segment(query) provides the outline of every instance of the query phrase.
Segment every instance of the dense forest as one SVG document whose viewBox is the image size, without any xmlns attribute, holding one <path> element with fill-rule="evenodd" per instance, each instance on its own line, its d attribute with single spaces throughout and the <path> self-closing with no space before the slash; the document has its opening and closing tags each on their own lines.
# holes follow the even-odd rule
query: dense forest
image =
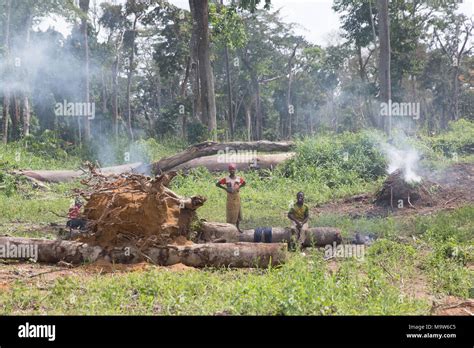
<svg viewBox="0 0 474 348">
<path fill-rule="evenodd" d="M 341 36 L 325 47 L 308 41 L 295 33 L 294 24 L 282 20 L 278 9 L 273 8 L 271 2 L 245 1 L 189 1 L 191 11 L 181 9 L 165 1 L 150 0 L 104 1 L 22 1 L 2 0 L 0 16 L 0 75 L 2 99 L 2 136 L 5 143 L 53 130 L 55 136 L 73 144 L 98 143 L 115 138 L 181 138 L 193 143 L 208 139 L 233 140 L 288 139 L 330 130 L 337 132 L 356 131 L 365 128 L 384 128 L 384 117 L 380 116 L 380 101 L 388 100 L 379 70 L 384 56 L 378 53 L 384 41 L 381 35 L 379 9 L 375 1 L 335 0 L 332 7 L 341 17 Z M 457 10 L 457 1 L 390 1 L 387 11 L 390 21 L 390 101 L 418 104 L 418 116 L 393 118 L 393 123 L 412 133 L 434 134 L 447 127 L 449 120 L 474 119 L 472 78 L 474 67 L 472 44 L 473 20 Z M 66 18 L 73 28 L 67 38 L 54 29 L 39 30 L 37 24 L 51 16 Z"/>
</svg>

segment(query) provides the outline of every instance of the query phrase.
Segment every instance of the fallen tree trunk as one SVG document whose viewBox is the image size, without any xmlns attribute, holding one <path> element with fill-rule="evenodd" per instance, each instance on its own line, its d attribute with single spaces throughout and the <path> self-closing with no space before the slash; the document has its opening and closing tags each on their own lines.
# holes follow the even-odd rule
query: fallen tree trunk
<svg viewBox="0 0 474 348">
<path fill-rule="evenodd" d="M 272 152 L 287 152 L 293 150 L 296 145 L 292 142 L 281 142 L 259 141 L 253 142 L 235 142 L 225 143 L 207 142 L 194 145 L 179 153 L 172 156 L 161 159 L 157 162 L 153 163 L 152 168 L 154 173 L 159 173 L 170 170 L 180 165 L 196 158 L 214 155 L 220 153 L 229 157 L 236 154 L 235 151 L 249 151 Z"/>
<path fill-rule="evenodd" d="M 235 161 L 237 170 L 244 171 L 262 169 L 273 169 L 279 164 L 293 157 L 296 153 L 290 152 L 289 153 L 267 154 L 257 155 L 253 158 L 250 157 L 244 161 Z M 208 156 L 194 159 L 172 168 L 174 170 L 183 170 L 185 171 L 193 168 L 204 167 L 211 171 L 227 171 L 229 163 L 220 159 L 218 154 L 213 156 Z"/>
<path fill-rule="evenodd" d="M 266 229 L 258 229 L 244 230 L 239 237 L 239 240 L 244 242 L 265 243 L 280 243 L 284 242 L 289 243 L 296 232 L 289 227 L 284 228 L 280 227 L 274 227 Z M 322 246 L 335 243 L 340 244 L 342 241 L 341 231 L 339 229 L 330 227 L 313 227 L 305 230 L 305 237 L 302 245 L 303 247 Z"/>
<path fill-rule="evenodd" d="M 153 164 L 134 163 L 102 168 L 99 171 L 105 176 L 130 172 L 147 175 L 158 174 L 167 171 L 181 169 L 188 169 L 203 166 L 212 171 L 226 171 L 229 162 L 237 162 L 238 170 L 245 170 L 250 169 L 249 163 L 254 165 L 251 153 L 248 157 L 251 159 L 247 162 L 241 160 L 242 154 L 239 151 L 278 152 L 287 152 L 293 150 L 296 145 L 292 142 L 282 142 L 256 141 L 254 142 L 235 142 L 225 143 L 207 142 L 191 146 L 185 150 L 175 155 L 163 158 Z M 49 182 L 53 183 L 70 182 L 84 174 L 84 171 L 78 170 L 18 170 L 12 174 L 23 175 L 41 182 Z M 273 154 L 257 155 L 257 161 L 256 166 L 262 169 L 272 168 L 278 164 L 293 156 L 295 153 L 281 154 Z M 219 161 L 217 157 L 214 158 L 194 160 L 202 157 L 215 155 L 220 154 L 219 156 L 224 156 L 224 160 Z M 233 157 L 239 160 L 233 161 Z M 243 154 L 246 158 L 248 154 Z"/>
<path fill-rule="evenodd" d="M 212 222 L 208 222 L 204 221 L 199 225 L 199 231 L 198 240 L 202 242 L 228 242 L 238 242 L 241 240 L 239 238 L 241 233 L 235 225 L 227 223 Z"/>
<path fill-rule="evenodd" d="M 86 262 L 94 262 L 106 254 L 100 246 L 90 246 L 89 244 L 72 241 L 23 238 L 9 237 L 0 237 L 0 259 L 33 259 L 38 262 L 49 263 L 55 263 L 62 261 L 73 264 L 78 264 Z"/>
<path fill-rule="evenodd" d="M 158 265 L 162 265 L 167 266 L 179 263 L 189 266 L 196 267 L 226 267 L 249 268 L 255 267 L 264 268 L 270 265 L 274 266 L 282 264 L 286 261 L 287 253 L 287 245 L 283 243 L 277 244 L 235 243 L 209 243 L 205 244 L 197 244 L 181 246 L 168 245 L 166 248 L 149 248 L 146 252 L 142 252 L 132 249 L 127 257 L 123 250 L 115 249 L 111 254 L 111 260 L 115 262 L 124 263 L 134 262 L 147 260 Z"/>
<path fill-rule="evenodd" d="M 202 222 L 199 229 L 199 240 L 206 242 L 241 242 L 264 243 L 289 243 L 293 234 L 297 233 L 289 227 L 272 227 L 251 229 L 240 232 L 235 225 L 225 223 L 209 222 Z M 314 227 L 306 229 L 305 238 L 303 245 L 304 247 L 319 246 L 324 246 L 335 242 L 338 244 L 342 242 L 341 230 L 330 227 Z"/>
<path fill-rule="evenodd" d="M 6 237 L 0 237 L 0 259 L 34 259 L 38 262 L 51 263 L 57 263 L 61 261 L 77 265 L 86 262 L 94 262 L 103 259 L 119 263 L 133 263 L 147 261 L 159 265 L 167 266 L 179 263 L 194 267 L 203 267 L 207 266 L 218 267 L 268 267 L 270 264 L 274 266 L 286 262 L 287 248 L 286 244 L 227 243 L 219 244 L 198 244 L 182 246 L 169 245 L 165 247 L 153 247 L 143 250 L 133 247 L 112 248 L 108 250 L 98 246 L 92 246 L 82 242 Z"/>
<path fill-rule="evenodd" d="M 17 171 L 13 171 L 13 174 L 19 175 L 23 175 L 29 178 L 32 178 L 38 181 L 43 182 L 57 183 L 66 182 L 70 182 L 78 178 L 86 172 L 79 170 L 19 170 Z M 143 167 L 143 165 L 140 161 L 136 163 L 134 163 L 109 167 L 105 167 L 100 169 L 101 173 L 106 176 L 124 173 L 125 172 L 135 171 L 136 170 Z"/>
</svg>

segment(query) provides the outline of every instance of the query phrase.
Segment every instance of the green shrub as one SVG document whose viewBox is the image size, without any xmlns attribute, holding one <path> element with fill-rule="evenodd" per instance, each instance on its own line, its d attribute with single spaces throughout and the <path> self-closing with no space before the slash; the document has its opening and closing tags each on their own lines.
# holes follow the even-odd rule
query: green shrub
<svg viewBox="0 0 474 348">
<path fill-rule="evenodd" d="M 380 151 L 373 137 L 368 133 L 345 133 L 338 135 L 330 134 L 321 136 L 316 138 L 307 138 L 297 144 L 297 156 L 286 162 L 281 171 L 282 175 L 289 178 L 304 180 L 312 179 L 325 183 L 329 188 L 355 183 L 362 181 L 371 181 L 376 179 L 384 174 L 386 165 L 383 155 Z"/>
<path fill-rule="evenodd" d="M 424 238 L 429 242 L 433 241 L 438 242 L 454 241 L 457 242 L 472 242 L 474 238 L 474 206 L 469 205 L 450 212 L 443 212 L 431 217 L 423 217 L 417 220 L 416 227 L 416 233 L 424 235 Z"/>
<path fill-rule="evenodd" d="M 432 138 L 426 138 L 427 142 L 433 150 L 443 153 L 446 156 L 450 158 L 455 154 L 459 155 L 466 154 L 474 154 L 474 122 L 463 119 L 459 120 L 451 123 L 450 121 L 448 131 Z"/>
</svg>

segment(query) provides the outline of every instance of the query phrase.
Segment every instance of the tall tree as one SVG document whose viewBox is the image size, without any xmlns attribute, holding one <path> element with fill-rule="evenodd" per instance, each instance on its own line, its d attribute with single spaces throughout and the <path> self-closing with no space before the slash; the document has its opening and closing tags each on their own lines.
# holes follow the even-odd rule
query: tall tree
<svg viewBox="0 0 474 348">
<path fill-rule="evenodd" d="M 209 25 L 209 4 L 208 0 L 189 0 L 190 7 L 193 20 L 193 29 L 196 34 L 197 57 L 197 69 L 199 77 L 199 92 L 201 104 L 201 114 L 202 120 L 207 126 L 209 131 L 213 134 L 213 138 L 216 138 L 217 123 L 216 116 L 216 110 L 214 84 L 214 78 L 210 58 Z"/>
<path fill-rule="evenodd" d="M 120 112 L 119 101 L 119 79 L 120 65 L 122 54 L 124 35 L 126 28 L 126 17 L 122 7 L 122 5 L 113 5 L 106 3 L 102 3 L 102 9 L 103 13 L 99 21 L 108 31 L 107 45 L 110 46 L 111 56 L 112 54 L 111 73 L 111 78 L 112 82 L 111 91 L 111 102 L 112 118 L 113 132 L 117 140 L 119 133 Z"/>
<path fill-rule="evenodd" d="M 150 4 L 146 1 L 128 0 L 125 6 L 126 15 L 132 15 L 133 19 L 131 23 L 131 28 L 126 32 L 125 41 L 127 47 L 129 51 L 128 60 L 127 87 L 126 103 L 127 115 L 127 123 L 130 139 L 134 140 L 131 103 L 131 92 L 132 80 L 135 68 L 135 55 L 137 35 L 138 32 L 137 25 L 139 21 L 145 13 L 147 8 Z"/>
<path fill-rule="evenodd" d="M 379 18 L 379 70 L 380 92 L 380 100 L 388 104 L 391 100 L 391 85 L 390 62 L 390 26 L 388 12 L 389 0 L 377 0 L 377 7 Z M 387 122 L 384 122 L 384 128 L 388 135 L 391 136 L 391 111 L 389 113 Z"/>
<path fill-rule="evenodd" d="M 5 69 L 5 74 L 7 77 L 10 73 L 10 69 L 9 65 L 10 61 L 9 53 L 10 49 L 10 29 L 11 7 L 11 0 L 7 0 L 5 4 L 5 11 L 6 17 L 4 25 L 4 41 L 3 46 L 4 54 L 4 58 L 7 63 Z M 3 119 L 2 132 L 3 130 L 2 140 L 5 145 L 8 141 L 8 128 L 10 115 L 10 97 L 9 82 L 3 84 Z"/>
<path fill-rule="evenodd" d="M 79 0 L 79 6 L 82 12 L 81 15 L 81 20 L 80 31 L 82 35 L 83 55 L 84 62 L 83 79 L 83 85 L 84 101 L 89 108 L 90 100 L 90 84 L 89 73 L 90 75 L 89 66 L 89 54 L 88 31 L 88 17 L 90 0 Z M 83 117 L 85 139 L 89 140 L 91 136 L 91 128 L 90 121 L 89 117 Z"/>
</svg>

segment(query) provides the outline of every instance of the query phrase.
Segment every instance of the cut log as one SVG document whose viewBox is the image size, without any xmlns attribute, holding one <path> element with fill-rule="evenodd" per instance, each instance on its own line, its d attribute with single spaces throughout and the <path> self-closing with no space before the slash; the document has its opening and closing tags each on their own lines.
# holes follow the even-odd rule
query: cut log
<svg viewBox="0 0 474 348">
<path fill-rule="evenodd" d="M 329 227 L 315 227 L 313 228 L 308 228 L 305 235 L 306 237 L 303 242 L 303 247 L 319 246 L 323 246 L 330 245 L 334 243 L 338 244 L 342 243 L 342 237 L 340 229 Z"/>
<path fill-rule="evenodd" d="M 278 165 L 291 158 L 296 154 L 293 151 L 288 153 L 268 154 L 257 155 L 253 158 L 249 158 L 242 161 L 235 161 L 237 170 L 244 171 L 262 169 L 273 169 Z M 227 171 L 228 169 L 229 162 L 232 162 L 231 159 L 227 161 L 222 161 L 218 154 L 194 159 L 174 167 L 173 170 L 180 170 L 187 171 L 187 170 L 199 167 L 206 167 L 210 172 L 223 171 Z"/>
<path fill-rule="evenodd" d="M 70 182 L 78 178 L 85 173 L 84 171 L 78 170 L 19 170 L 11 172 L 16 175 L 23 175 L 29 178 L 32 178 L 38 181 L 43 182 L 57 183 L 66 182 Z M 106 176 L 124 173 L 125 172 L 135 172 L 139 168 L 143 168 L 143 163 L 139 162 L 134 163 L 109 167 L 105 167 L 100 169 L 101 173 Z"/>
<path fill-rule="evenodd" d="M 182 246 L 169 245 L 165 247 L 153 247 L 143 250 L 132 247 L 113 248 L 109 251 L 98 246 L 91 246 L 82 242 L 6 237 L 0 237 L 0 259 L 34 259 L 38 262 L 51 263 L 65 262 L 76 265 L 86 262 L 92 262 L 102 259 L 120 263 L 133 263 L 147 261 L 159 265 L 167 266 L 179 263 L 194 267 L 257 267 L 264 268 L 270 265 L 275 266 L 285 262 L 287 255 L 287 244 L 228 243 L 218 244 L 198 244 Z"/>
<path fill-rule="evenodd" d="M 287 227 L 288 228 L 282 227 L 272 227 L 269 233 L 261 232 L 257 229 L 251 229 L 242 231 L 238 239 L 243 242 L 269 243 L 278 243 L 282 242 L 286 243 L 290 242 L 292 233 L 291 232 L 291 228 Z"/>
<path fill-rule="evenodd" d="M 205 221 L 200 223 L 199 231 L 198 240 L 202 242 L 214 242 L 218 241 L 221 242 L 234 242 L 245 241 L 239 239 L 241 234 L 235 225 L 227 223 L 209 222 Z"/>
<path fill-rule="evenodd" d="M 280 227 L 272 227 L 270 233 L 255 229 L 245 230 L 239 235 L 239 240 L 245 242 L 277 243 L 287 242 L 288 244 L 291 240 L 292 234 L 292 228 L 288 227 L 284 228 Z M 338 228 L 324 227 L 315 227 L 309 228 L 305 231 L 305 237 L 302 247 L 323 246 L 336 242 L 338 244 L 342 242 L 341 232 Z"/>
<path fill-rule="evenodd" d="M 124 263 L 134 262 L 147 260 L 159 265 L 167 266 L 179 263 L 189 266 L 196 267 L 222 267 L 251 268 L 256 267 L 261 268 L 265 268 L 270 265 L 274 266 L 282 264 L 286 261 L 287 253 L 287 245 L 283 243 L 277 244 L 235 243 L 209 243 L 205 244 L 197 244 L 182 246 L 169 245 L 165 248 L 150 248 L 145 252 L 137 252 L 133 248 L 127 257 L 123 249 L 115 249 L 111 254 L 111 260 L 115 262 Z"/>
<path fill-rule="evenodd" d="M 238 231 L 237 227 L 231 224 L 212 222 L 202 222 L 199 231 L 199 240 L 205 242 L 234 242 L 238 241 L 242 242 L 261 243 L 290 243 L 292 234 L 292 228 L 288 227 L 274 227 L 255 229 L 244 230 L 241 232 Z M 303 243 L 303 247 L 318 246 L 324 246 L 335 242 L 338 244 L 342 242 L 341 230 L 330 227 L 313 227 L 306 230 L 305 239 Z"/>
<path fill-rule="evenodd" d="M 49 263 L 56 263 L 62 261 L 73 264 L 78 264 L 86 262 L 94 262 L 106 254 L 100 246 L 90 246 L 89 244 L 72 241 L 39 239 L 8 237 L 0 237 L 0 259 L 33 259 L 38 262 Z"/>
<path fill-rule="evenodd" d="M 194 145 L 179 153 L 162 159 L 152 165 L 154 174 L 170 170 L 180 165 L 196 158 L 218 154 L 226 154 L 230 157 L 237 151 L 248 151 L 271 152 L 287 152 L 293 150 L 296 145 L 292 142 L 281 142 L 259 141 L 253 142 L 233 142 L 227 143 L 205 142 L 200 144 Z"/>
</svg>

